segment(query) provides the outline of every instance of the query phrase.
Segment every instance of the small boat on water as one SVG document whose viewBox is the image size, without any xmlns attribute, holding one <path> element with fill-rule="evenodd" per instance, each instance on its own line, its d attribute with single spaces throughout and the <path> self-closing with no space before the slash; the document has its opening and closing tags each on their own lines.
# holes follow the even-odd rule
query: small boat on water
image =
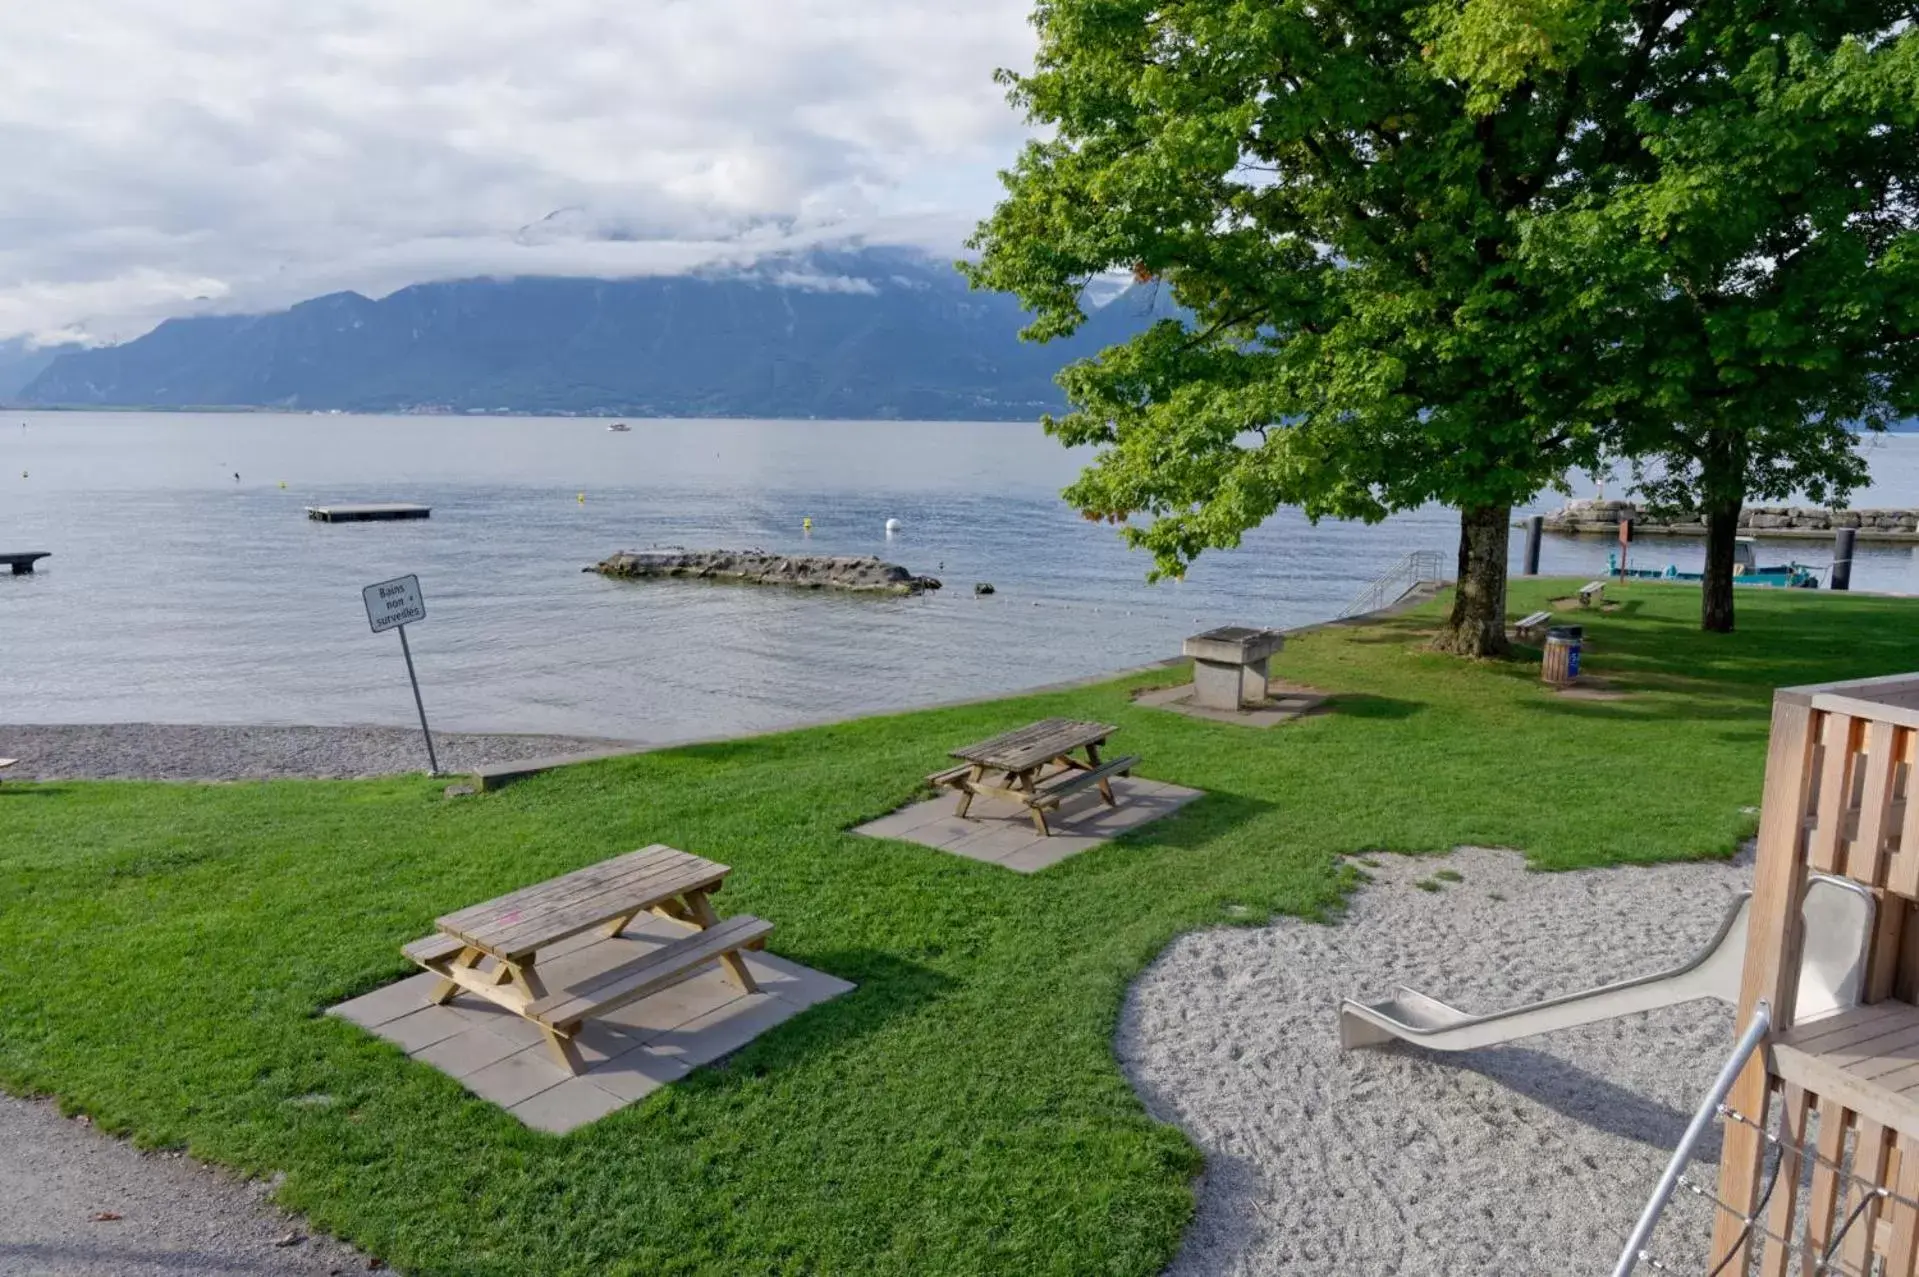
<svg viewBox="0 0 1919 1277">
<path fill-rule="evenodd" d="M 1733 585 L 1779 588 L 1818 588 L 1817 568 L 1793 561 L 1783 564 L 1761 566 L 1757 562 L 1753 538 L 1739 537 L 1735 543 Z M 1616 553 L 1609 556 L 1609 574 L 1626 578 L 1698 583 L 1703 581 L 1704 573 L 1681 572 L 1672 564 L 1663 570 L 1627 567 L 1622 573 Z"/>
<path fill-rule="evenodd" d="M 616 422 L 607 427 L 608 431 L 612 432 L 625 433 L 630 432 L 630 428 L 625 422 Z"/>
</svg>

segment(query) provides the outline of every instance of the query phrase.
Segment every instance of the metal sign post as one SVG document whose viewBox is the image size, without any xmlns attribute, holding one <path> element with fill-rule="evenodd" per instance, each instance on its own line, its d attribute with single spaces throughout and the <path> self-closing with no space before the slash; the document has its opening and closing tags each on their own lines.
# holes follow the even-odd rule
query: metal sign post
<svg viewBox="0 0 1919 1277">
<path fill-rule="evenodd" d="M 417 576 L 410 575 L 366 586 L 363 590 L 363 599 L 372 631 L 376 634 L 398 628 L 403 653 L 429 759 L 430 774 L 438 777 L 440 773 L 406 633 L 406 626 L 424 619 L 426 612 Z"/>
</svg>

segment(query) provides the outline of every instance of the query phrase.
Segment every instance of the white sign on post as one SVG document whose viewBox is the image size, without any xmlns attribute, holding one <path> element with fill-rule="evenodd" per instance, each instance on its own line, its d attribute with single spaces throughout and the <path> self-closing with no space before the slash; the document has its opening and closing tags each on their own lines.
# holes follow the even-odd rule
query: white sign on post
<svg viewBox="0 0 1919 1277">
<path fill-rule="evenodd" d="M 375 634 L 397 628 L 428 754 L 431 775 L 439 775 L 437 759 L 423 704 L 406 634 L 406 626 L 424 619 L 426 612 L 417 576 L 409 575 L 363 587 L 363 599 L 371 629 Z"/>
<path fill-rule="evenodd" d="M 423 620 L 426 614 L 417 575 L 409 575 L 364 587 L 363 598 L 372 631 L 377 633 Z"/>
</svg>

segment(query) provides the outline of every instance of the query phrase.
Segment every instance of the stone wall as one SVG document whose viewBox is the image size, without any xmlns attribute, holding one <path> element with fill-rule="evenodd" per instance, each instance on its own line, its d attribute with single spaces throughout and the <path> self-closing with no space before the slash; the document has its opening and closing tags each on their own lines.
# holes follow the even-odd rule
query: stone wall
<svg viewBox="0 0 1919 1277">
<path fill-rule="evenodd" d="M 750 551 L 622 551 L 585 570 L 621 579 L 696 579 L 905 596 L 941 587 L 939 579 L 914 574 L 901 566 L 868 557 L 790 556 Z"/>
<path fill-rule="evenodd" d="M 1757 537 L 1828 538 L 1836 528 L 1857 528 L 1861 540 L 1919 541 L 1919 511 L 1911 509 L 1844 509 L 1774 506 L 1750 506 L 1742 510 L 1739 521 L 1740 533 Z M 1636 534 L 1703 536 L 1707 530 L 1699 518 L 1667 513 L 1657 517 L 1645 515 L 1634 502 L 1612 500 L 1575 501 L 1545 518 L 1545 530 L 1562 533 L 1616 536 L 1621 517 L 1632 518 Z"/>
</svg>

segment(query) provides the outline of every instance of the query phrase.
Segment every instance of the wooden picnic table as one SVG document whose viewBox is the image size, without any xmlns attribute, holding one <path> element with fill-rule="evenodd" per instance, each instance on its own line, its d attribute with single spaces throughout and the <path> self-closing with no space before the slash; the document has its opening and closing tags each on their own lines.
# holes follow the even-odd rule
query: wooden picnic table
<svg viewBox="0 0 1919 1277">
<path fill-rule="evenodd" d="M 535 1023 L 560 1063 L 576 1074 L 585 1068 L 574 1038 L 585 1020 L 621 1007 L 677 982 L 716 958 L 727 978 L 748 994 L 757 989 L 740 951 L 762 946 L 773 925 L 746 915 L 720 920 L 709 901 L 730 872 L 728 867 L 676 849 L 656 844 L 438 918 L 436 934 L 404 946 L 404 954 L 441 977 L 428 1000 L 441 1005 L 463 990 L 487 999 Z M 550 989 L 539 970 L 539 952 L 597 928 L 600 940 L 566 950 L 567 978 L 564 987 Z M 621 937 L 627 923 L 648 912 L 685 926 L 687 937 L 661 945 Z"/>
<path fill-rule="evenodd" d="M 1118 728 L 1109 724 L 1061 719 L 1047 719 L 950 752 L 964 764 L 927 777 L 935 784 L 954 788 L 961 793 L 956 814 L 965 819 L 975 796 L 1010 798 L 1026 806 L 1042 836 L 1051 834 L 1045 812 L 1056 809 L 1063 799 L 1085 788 L 1096 787 L 1106 805 L 1118 805 L 1109 781 L 1114 775 L 1127 774 L 1140 761 L 1136 755 L 1102 762 L 1099 749 Z"/>
</svg>

